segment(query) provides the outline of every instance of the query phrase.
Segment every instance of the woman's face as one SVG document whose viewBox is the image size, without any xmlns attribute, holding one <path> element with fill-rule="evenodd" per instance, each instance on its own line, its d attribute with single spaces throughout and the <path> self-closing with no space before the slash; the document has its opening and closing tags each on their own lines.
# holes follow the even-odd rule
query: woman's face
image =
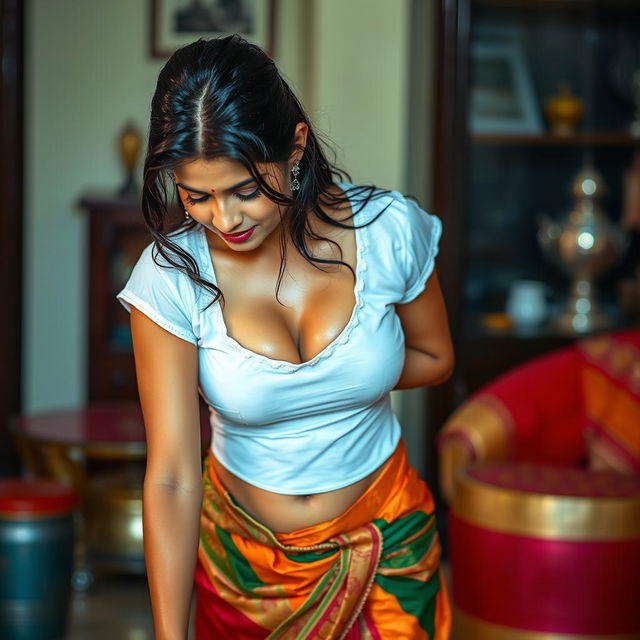
<svg viewBox="0 0 640 640">
<path fill-rule="evenodd" d="M 254 250 L 270 238 L 269 242 L 277 240 L 279 233 L 272 233 L 281 227 L 282 207 L 263 194 L 247 169 L 237 161 L 226 158 L 217 158 L 212 160 L 199 159 L 185 163 L 174 170 L 174 177 L 182 203 L 190 216 L 212 232 L 210 239 L 214 247 L 244 252 Z M 283 176 L 285 168 L 276 163 L 258 163 L 257 167 L 265 181 L 273 188 L 283 193 L 289 193 L 289 186 L 284 184 Z M 253 230 L 248 237 L 241 235 L 235 240 L 224 235 Z"/>
</svg>

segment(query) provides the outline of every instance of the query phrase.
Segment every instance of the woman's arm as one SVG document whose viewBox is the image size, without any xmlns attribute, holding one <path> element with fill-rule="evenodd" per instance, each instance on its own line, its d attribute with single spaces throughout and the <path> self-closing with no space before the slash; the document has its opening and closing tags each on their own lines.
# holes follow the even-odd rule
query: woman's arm
<svg viewBox="0 0 640 640">
<path fill-rule="evenodd" d="M 424 386 L 433 386 L 446 381 L 453 372 L 455 360 L 447 314 L 438 278 L 437 268 L 434 269 L 427 281 L 425 290 L 408 304 L 396 305 L 396 311 L 400 319 L 405 337 L 405 363 L 400 377 L 394 389 L 405 389 Z"/>
<path fill-rule="evenodd" d="M 147 443 L 147 460 L 143 491 L 143 524 L 145 557 L 153 614 L 156 640 L 186 640 L 197 551 L 202 491 L 197 365 L 197 351 L 196 346 L 168 332 L 132 306 L 131 311 L 131 326 L 138 388 L 145 426 Z"/>
</svg>

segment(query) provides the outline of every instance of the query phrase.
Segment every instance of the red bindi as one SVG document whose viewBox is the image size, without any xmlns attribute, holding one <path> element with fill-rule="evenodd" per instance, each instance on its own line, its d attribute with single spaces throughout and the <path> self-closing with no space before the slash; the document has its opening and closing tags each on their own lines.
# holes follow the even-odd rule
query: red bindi
<svg viewBox="0 0 640 640">
<path fill-rule="evenodd" d="M 213 194 L 217 193 L 216 192 L 215 188 L 211 188 L 211 193 Z"/>
</svg>

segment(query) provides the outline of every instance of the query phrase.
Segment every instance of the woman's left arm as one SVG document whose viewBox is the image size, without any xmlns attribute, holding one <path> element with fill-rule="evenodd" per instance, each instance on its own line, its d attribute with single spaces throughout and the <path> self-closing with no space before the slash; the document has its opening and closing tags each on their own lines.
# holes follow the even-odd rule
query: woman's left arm
<svg viewBox="0 0 640 640">
<path fill-rule="evenodd" d="M 445 382 L 453 373 L 455 359 L 446 310 L 438 278 L 437 268 L 434 268 L 427 281 L 424 291 L 409 303 L 395 305 L 405 337 L 405 363 L 400 377 L 394 390 L 436 385 Z"/>
</svg>

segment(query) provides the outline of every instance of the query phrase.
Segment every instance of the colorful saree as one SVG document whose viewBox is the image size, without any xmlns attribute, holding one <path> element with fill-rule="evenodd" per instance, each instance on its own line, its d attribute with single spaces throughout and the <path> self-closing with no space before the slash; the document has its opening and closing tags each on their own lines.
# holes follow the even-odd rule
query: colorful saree
<svg viewBox="0 0 640 640">
<path fill-rule="evenodd" d="M 275 533 L 254 519 L 238 505 L 216 476 L 210 457 L 206 460 L 204 472 L 204 495 L 195 583 L 196 591 L 195 640 L 233 639 L 244 640 L 272 639 L 285 640 L 414 640 L 449 639 L 451 623 L 450 605 L 439 561 L 441 552 L 430 489 L 407 462 L 405 447 L 402 441 L 371 486 L 342 514 L 335 519 L 288 533 Z"/>
</svg>

